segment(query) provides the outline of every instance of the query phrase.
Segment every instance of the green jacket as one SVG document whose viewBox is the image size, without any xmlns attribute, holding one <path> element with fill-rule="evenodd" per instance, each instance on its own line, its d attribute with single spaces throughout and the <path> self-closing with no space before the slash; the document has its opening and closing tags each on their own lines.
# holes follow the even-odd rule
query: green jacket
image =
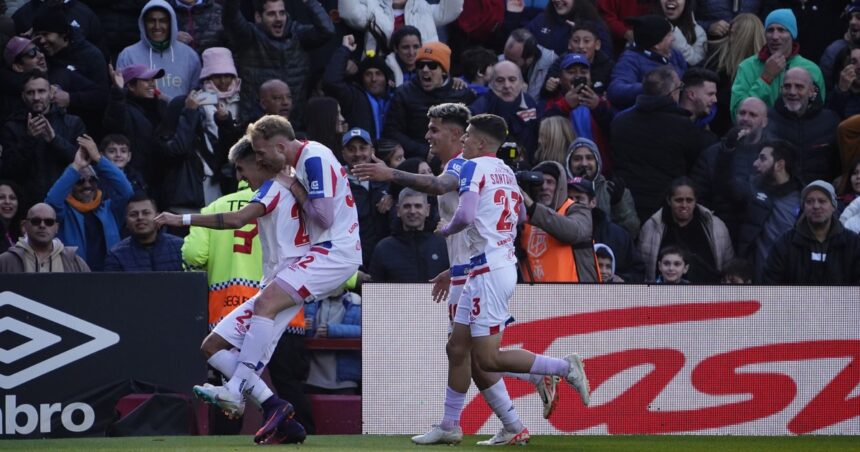
<svg viewBox="0 0 860 452">
<path fill-rule="evenodd" d="M 235 230 L 218 230 L 192 226 L 189 234 L 185 239 L 182 250 L 184 264 L 192 270 L 206 270 L 209 284 L 209 320 L 210 330 L 228 313 L 259 291 L 262 277 L 262 252 L 256 222 Z M 219 198 L 201 210 L 202 214 L 238 211 L 252 199 L 254 191 L 248 188 Z"/>
<path fill-rule="evenodd" d="M 804 68 L 810 73 L 814 83 L 818 89 L 821 102 L 825 101 L 825 87 L 823 75 L 817 64 L 797 54 L 798 45 L 795 45 L 795 51 L 787 60 L 785 69 L 769 84 L 761 78 L 766 60 L 770 57 L 770 53 L 765 45 L 758 54 L 751 56 L 743 61 L 739 65 L 737 74 L 732 87 L 730 106 L 731 116 L 733 122 L 739 105 L 747 97 L 757 97 L 764 101 L 771 108 L 780 96 L 780 91 L 786 70 L 797 67 Z"/>
</svg>

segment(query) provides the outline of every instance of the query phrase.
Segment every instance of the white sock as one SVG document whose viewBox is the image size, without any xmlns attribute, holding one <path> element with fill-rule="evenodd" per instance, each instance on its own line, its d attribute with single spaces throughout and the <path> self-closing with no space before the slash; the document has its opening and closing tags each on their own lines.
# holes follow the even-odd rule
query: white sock
<svg viewBox="0 0 860 452">
<path fill-rule="evenodd" d="M 239 351 L 235 348 L 227 350 L 225 349 L 220 350 L 211 356 L 207 361 L 210 365 L 229 379 L 235 372 L 238 362 Z M 259 405 L 274 394 L 271 390 L 259 377 L 254 381 L 249 380 L 249 384 L 253 386 L 249 396 L 250 398 Z"/>
<path fill-rule="evenodd" d="M 244 338 L 238 357 L 238 362 L 233 375 L 225 386 L 233 393 L 242 394 L 246 389 L 250 389 L 258 379 L 257 370 L 263 368 L 262 361 L 268 348 L 271 346 L 274 322 L 270 319 L 255 314 L 249 321 L 248 330 Z"/>
<path fill-rule="evenodd" d="M 511 373 L 507 372 L 502 375 L 509 377 L 517 379 L 523 381 L 527 381 L 535 385 L 536 385 L 543 379 L 542 375 L 535 374 L 521 373 Z"/>
<path fill-rule="evenodd" d="M 481 392 L 486 402 L 497 416 L 502 422 L 506 430 L 513 433 L 519 433 L 524 427 L 512 402 L 508 393 L 503 379 L 500 379 L 497 383 L 493 385 Z"/>
</svg>

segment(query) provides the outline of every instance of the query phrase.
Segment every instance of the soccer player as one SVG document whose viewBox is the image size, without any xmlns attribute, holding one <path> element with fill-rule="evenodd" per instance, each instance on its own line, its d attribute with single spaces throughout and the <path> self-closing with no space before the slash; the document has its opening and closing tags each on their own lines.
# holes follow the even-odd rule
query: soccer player
<svg viewBox="0 0 860 452">
<path fill-rule="evenodd" d="M 304 302 L 323 297 L 337 289 L 357 271 L 362 259 L 355 202 L 351 195 L 345 170 L 337 160 L 330 149 L 317 142 L 297 140 L 291 124 L 285 118 L 275 115 L 266 115 L 248 127 L 247 132 L 259 163 L 272 168 L 283 169 L 288 164 L 296 169 L 295 177 L 280 171 L 278 181 L 294 195 L 301 206 L 311 246 L 305 255 L 294 262 L 280 268 L 272 283 L 263 288 L 259 294 L 238 355 L 239 364 L 234 374 L 225 385 L 200 388 L 197 393 L 224 408 L 244 405 L 244 396 L 259 379 L 256 370 L 261 368 L 266 351 L 274 336 L 274 319 L 279 315 L 294 316 L 302 307 Z M 281 421 L 292 416 L 293 408 L 287 405 L 270 416 L 257 436 L 264 438 L 271 435 Z"/>
<path fill-rule="evenodd" d="M 462 145 L 460 140 L 471 114 L 464 104 L 444 103 L 430 108 L 428 112 L 429 123 L 426 138 L 430 146 L 430 153 L 441 159 L 445 165 L 445 171 L 437 177 L 409 173 L 392 169 L 380 162 L 372 164 L 358 164 L 353 169 L 353 173 L 365 180 L 390 181 L 425 192 L 437 195 L 441 221 L 450 222 L 458 205 L 457 189 L 459 184 L 460 170 L 466 161 L 461 154 Z M 529 439 L 527 431 L 522 425 L 502 380 L 493 376 L 489 376 L 473 365 L 472 377 L 485 399 L 505 426 L 492 439 L 478 443 L 484 445 L 509 444 L 525 444 Z M 447 296 L 451 332 L 458 299 L 468 276 L 470 254 L 465 232 L 447 236 L 448 251 L 451 267 L 432 280 L 434 284 L 432 295 L 437 302 Z M 513 377 L 529 381 L 535 385 L 544 405 L 543 416 L 548 419 L 557 403 L 558 395 L 556 388 L 559 377 L 522 374 L 508 374 Z"/>
<path fill-rule="evenodd" d="M 307 253 L 311 245 L 299 212 L 299 206 L 294 195 L 284 186 L 274 180 L 279 172 L 258 163 L 249 139 L 243 138 L 230 149 L 229 160 L 235 165 L 238 177 L 258 189 L 251 201 L 237 211 L 215 214 L 190 215 L 187 220 L 191 225 L 219 229 L 237 229 L 256 220 L 261 242 L 263 265 L 263 277 L 260 286 L 265 287 L 272 282 L 281 263 L 293 262 Z M 234 374 L 237 368 L 239 351 L 248 328 L 247 321 L 253 314 L 259 292 L 224 317 L 204 340 L 201 349 L 209 364 L 228 378 Z M 280 420 L 280 425 L 276 425 L 277 433 L 261 431 L 255 435 L 255 441 L 269 444 L 302 442 L 306 436 L 303 426 L 292 418 Z M 263 381 L 259 380 L 253 386 L 249 396 L 262 407 L 265 420 L 269 420 L 277 411 L 285 409 L 290 403 L 276 396 Z M 300 311 L 291 316 L 285 311 L 274 318 L 273 339 L 261 360 L 260 373 L 277 346 L 278 339 L 286 328 L 304 328 L 304 313 Z M 156 224 L 178 226 L 183 225 L 183 216 L 166 212 L 156 217 Z M 239 404 L 224 410 L 230 417 L 240 417 L 244 411 L 244 404 Z M 213 386 L 206 383 L 203 387 L 195 386 L 195 394 L 199 389 Z"/>
<path fill-rule="evenodd" d="M 459 425 L 460 417 L 471 377 L 472 361 L 484 372 L 496 379 L 495 384 L 502 381 L 500 372 L 526 373 L 564 377 L 576 389 L 585 405 L 589 403 L 589 387 L 583 364 L 578 355 L 572 354 L 560 359 L 535 354 L 525 350 L 500 350 L 501 334 L 509 318 L 508 303 L 516 284 L 516 259 L 514 249 L 516 225 L 523 220 L 525 211 L 513 171 L 494 155 L 507 136 L 507 126 L 501 116 L 482 114 L 471 118 L 462 139 L 465 161 L 460 171 L 459 204 L 450 223 L 441 222 L 437 229 L 444 237 L 465 231 L 471 257 L 469 274 L 459 299 L 454 319 L 454 327 L 446 348 L 449 363 L 447 388 L 442 421 L 425 434 L 414 436 L 411 440 L 417 444 L 459 443 L 462 439 L 462 430 Z M 526 428 L 516 434 L 508 427 L 509 443 L 517 443 L 517 435 L 528 435 Z"/>
</svg>

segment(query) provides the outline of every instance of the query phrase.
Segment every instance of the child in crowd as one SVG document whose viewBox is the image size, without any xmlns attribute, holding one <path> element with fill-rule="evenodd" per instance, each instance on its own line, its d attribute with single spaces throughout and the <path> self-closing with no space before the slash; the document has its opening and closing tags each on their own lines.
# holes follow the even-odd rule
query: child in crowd
<svg viewBox="0 0 860 452">
<path fill-rule="evenodd" d="M 128 164 L 132 158 L 131 148 L 129 139 L 125 135 L 119 134 L 109 134 L 103 138 L 99 146 L 100 152 L 118 168 L 122 170 L 131 185 L 135 195 L 148 192 L 149 188 L 143 175 L 140 171 Z M 110 192 L 106 194 L 110 197 Z"/>
<path fill-rule="evenodd" d="M 753 269 L 749 261 L 739 258 L 735 258 L 727 263 L 724 269 L 721 281 L 722 284 L 752 284 L 753 274 Z"/>
<path fill-rule="evenodd" d="M 689 284 L 688 280 L 684 279 L 684 275 L 688 272 L 690 268 L 685 251 L 678 247 L 671 245 L 661 249 L 658 255 L 658 275 L 655 281 L 658 284 Z"/>
<path fill-rule="evenodd" d="M 596 243 L 594 246 L 597 263 L 601 278 L 601 282 L 608 283 L 623 283 L 624 281 L 621 277 L 615 274 L 615 257 L 613 252 L 610 247 L 602 243 Z"/>
<path fill-rule="evenodd" d="M 405 159 L 404 154 L 404 150 L 400 143 L 395 140 L 384 138 L 379 140 L 376 149 L 376 156 L 380 159 L 385 162 L 388 167 L 393 168 L 397 168 Z"/>
<path fill-rule="evenodd" d="M 328 297 L 305 304 L 306 337 L 353 338 L 361 337 L 361 297 L 353 292 L 342 290 L 338 293 L 332 294 Z M 306 384 L 308 393 L 347 394 L 360 394 L 361 368 L 360 351 L 317 351 L 310 358 L 310 369 Z M 344 285 L 348 287 L 355 287 L 355 276 Z"/>
</svg>

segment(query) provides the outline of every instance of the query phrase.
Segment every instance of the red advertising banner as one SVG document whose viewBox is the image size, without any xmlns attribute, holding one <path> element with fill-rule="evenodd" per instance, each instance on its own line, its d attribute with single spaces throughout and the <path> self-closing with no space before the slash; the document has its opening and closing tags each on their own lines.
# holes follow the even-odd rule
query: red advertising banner
<svg viewBox="0 0 860 452">
<path fill-rule="evenodd" d="M 542 419 L 540 401 L 531 383 L 506 377 L 507 388 L 526 426 L 534 434 L 715 434 L 750 435 L 821 434 L 860 435 L 860 287 L 643 286 L 615 285 L 543 285 L 518 287 L 509 309 L 516 321 L 504 331 L 503 348 L 520 348 L 557 357 L 576 352 L 583 356 L 592 390 L 591 406 L 583 407 L 573 389 L 561 383 L 561 403 L 549 420 Z M 364 379 L 364 432 L 375 434 L 418 434 L 441 419 L 447 364 L 444 349 L 447 331 L 446 309 L 430 301 L 428 285 L 367 285 L 364 291 L 363 313 Z M 473 385 L 469 392 L 461 422 L 465 433 L 493 434 L 501 425 Z"/>
</svg>

